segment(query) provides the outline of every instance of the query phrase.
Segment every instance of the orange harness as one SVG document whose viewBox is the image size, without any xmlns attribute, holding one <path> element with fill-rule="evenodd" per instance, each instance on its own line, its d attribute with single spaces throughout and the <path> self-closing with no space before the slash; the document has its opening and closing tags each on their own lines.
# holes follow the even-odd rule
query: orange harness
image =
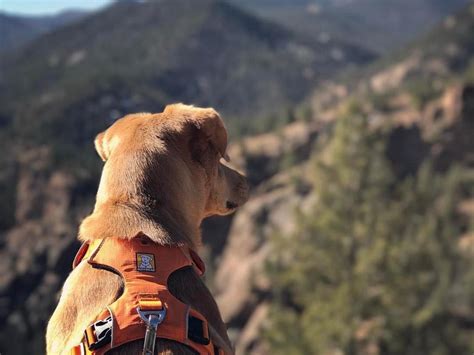
<svg viewBox="0 0 474 355">
<path fill-rule="evenodd" d="M 73 349 L 72 354 L 92 354 L 101 355 L 112 349 L 135 340 L 144 339 L 144 354 L 154 354 L 155 338 L 166 338 L 186 345 L 201 355 L 223 354 L 222 350 L 213 346 L 210 338 L 207 320 L 198 312 L 172 295 L 167 288 L 168 277 L 176 270 L 186 267 L 193 267 L 200 276 L 204 273 L 204 264 L 197 254 L 189 248 L 174 246 L 162 246 L 152 242 L 144 234 L 129 240 L 108 238 L 84 244 L 77 253 L 73 267 L 78 265 L 85 258 L 93 267 L 109 270 L 121 276 L 124 282 L 124 292 L 117 300 L 107 307 L 85 331 L 82 343 Z"/>
</svg>

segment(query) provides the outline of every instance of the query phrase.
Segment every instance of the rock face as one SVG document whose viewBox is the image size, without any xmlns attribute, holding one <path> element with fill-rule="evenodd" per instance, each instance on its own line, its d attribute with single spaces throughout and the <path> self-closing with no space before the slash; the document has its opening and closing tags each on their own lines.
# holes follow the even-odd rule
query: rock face
<svg viewBox="0 0 474 355">
<path fill-rule="evenodd" d="M 217 301 L 220 307 L 223 317 L 228 324 L 230 333 L 234 335 L 238 353 L 256 352 L 263 345 L 258 341 L 268 307 L 266 303 L 270 286 L 265 276 L 265 263 L 271 252 L 271 238 L 276 233 L 291 234 L 295 229 L 295 221 L 294 217 L 297 209 L 304 210 L 311 205 L 311 184 L 303 180 L 292 182 L 293 173 L 304 177 L 303 167 L 299 166 L 291 171 L 279 174 L 262 185 L 250 200 L 235 217 L 214 281 Z"/>
<path fill-rule="evenodd" d="M 270 300 L 269 290 L 271 286 L 265 278 L 265 264 L 271 254 L 271 237 L 277 233 L 288 235 L 295 231 L 295 213 L 297 209 L 306 211 L 314 204 L 317 193 L 317 187 L 307 180 L 308 172 L 307 160 L 318 134 L 324 131 L 324 127 L 303 123 L 299 126 L 289 126 L 279 135 L 265 135 L 244 140 L 240 146 L 233 147 L 235 152 L 246 151 L 240 158 L 239 164 L 247 168 L 255 187 L 251 198 L 235 216 L 220 261 L 217 265 L 214 286 L 217 301 L 236 345 L 237 354 L 269 354 L 261 340 L 261 332 L 265 325 Z M 391 120 L 393 127 L 389 136 L 387 154 L 394 167 L 395 173 L 400 176 L 414 173 L 425 159 L 430 156 L 441 171 L 454 161 L 461 162 L 472 166 L 472 144 L 467 137 L 474 137 L 472 103 L 474 96 L 472 88 L 468 85 L 455 85 L 447 88 L 443 94 L 421 110 L 414 110 L 415 114 L 409 125 L 399 119 L 401 112 L 386 115 L 386 119 Z M 286 146 L 307 153 L 306 158 L 294 161 L 295 167 L 282 169 L 281 161 Z M 292 141 L 290 132 L 300 132 L 299 128 L 307 133 Z M 436 135 L 429 135 L 437 128 Z M 272 171 L 271 167 L 280 166 Z M 440 110 L 432 110 L 435 106 Z M 258 164 L 251 163 L 258 160 Z"/>
<path fill-rule="evenodd" d="M 229 147 L 229 153 L 232 158 L 232 163 L 244 170 L 251 186 L 255 187 L 274 175 L 282 169 L 306 160 L 309 157 L 320 130 L 321 124 L 314 122 L 307 123 L 303 122 L 295 122 L 283 128 L 277 133 L 270 133 L 252 137 L 245 138 L 239 143 Z"/>
<path fill-rule="evenodd" d="M 436 146 L 439 168 L 445 168 L 451 164 L 454 160 L 460 162 L 464 163 L 469 166 L 474 166 L 474 153 L 473 148 L 474 126 L 474 85 L 459 85 L 448 89 L 440 100 L 439 109 L 427 117 L 441 132 L 439 142 Z"/>
<path fill-rule="evenodd" d="M 51 162 L 48 148 L 41 148 L 36 150 L 25 152 L 19 156 L 19 172 L 17 187 L 16 216 L 18 224 L 2 236 L 2 248 L 0 254 L 0 325 L 0 351 L 7 353 L 37 353 L 42 351 L 45 325 L 57 301 L 58 291 L 71 268 L 71 263 L 78 246 L 75 236 L 81 206 L 76 205 L 81 183 L 65 172 L 48 170 Z"/>
</svg>

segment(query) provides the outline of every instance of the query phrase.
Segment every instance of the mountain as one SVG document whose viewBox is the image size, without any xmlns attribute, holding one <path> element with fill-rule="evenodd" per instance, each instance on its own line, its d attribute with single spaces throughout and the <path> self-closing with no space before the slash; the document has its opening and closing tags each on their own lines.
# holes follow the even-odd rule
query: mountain
<svg viewBox="0 0 474 355">
<path fill-rule="evenodd" d="M 70 261 L 78 246 L 76 238 L 78 223 L 92 208 L 101 166 L 93 148 L 93 137 L 117 118 L 129 112 L 146 111 L 159 112 L 166 103 L 181 101 L 204 106 L 210 104 L 223 113 L 229 126 L 241 121 L 248 126 L 270 112 L 280 112 L 304 98 L 316 84 L 352 65 L 365 64 L 374 57 L 371 52 L 343 42 L 315 44 L 304 36 L 297 35 L 279 25 L 260 19 L 224 2 L 207 0 L 167 0 L 158 2 L 121 2 L 43 35 L 14 53 L 3 55 L 0 76 L 0 241 L 0 272 L 3 276 L 0 282 L 0 353 L 41 353 L 44 348 L 43 330 L 56 301 L 55 297 L 70 269 Z M 208 222 L 206 234 L 220 235 L 223 243 L 231 218 Z M 212 250 L 217 253 L 219 247 L 213 245 Z"/>
<path fill-rule="evenodd" d="M 210 104 L 229 113 L 238 112 L 241 119 L 251 120 L 260 100 L 269 104 L 269 95 L 285 96 L 284 83 L 289 85 L 308 62 L 286 50 L 296 43 L 313 49 L 305 36 L 297 35 L 272 23 L 261 21 L 225 3 L 204 1 L 197 8 L 195 0 L 172 0 L 158 3 L 120 4 L 42 37 L 8 60 L 0 78 L 0 168 L 0 353 L 43 353 L 44 329 L 78 246 L 76 236 L 78 223 L 92 208 L 101 164 L 92 147 L 92 137 L 116 117 L 130 111 L 158 111 L 167 100 L 185 99 L 198 104 Z M 307 88 L 307 101 L 284 114 L 292 123 L 261 135 L 245 137 L 228 148 L 233 162 L 246 172 L 252 185 L 252 198 L 235 216 L 210 220 L 204 224 L 205 254 L 208 267 L 207 281 L 212 287 L 239 353 L 269 354 L 262 337 L 274 297 L 266 270 L 272 251 L 275 233 L 293 236 L 300 223 L 295 211 L 306 211 L 318 201 L 318 183 L 310 179 L 316 145 L 323 145 L 344 111 L 357 106 L 358 114 L 369 118 L 371 129 L 381 131 L 387 138 L 386 155 L 395 174 L 393 191 L 413 179 L 424 164 L 431 161 L 437 172 L 444 173 L 456 165 L 464 167 L 473 165 L 472 150 L 474 94 L 473 39 L 474 11 L 472 5 L 454 16 L 447 17 L 434 31 L 403 50 L 342 81 L 330 77 L 338 71 L 328 67 L 328 76 L 315 92 Z M 472 306 L 461 303 L 459 324 L 473 324 Z M 214 101 L 221 92 L 241 97 L 237 106 L 233 100 Z M 357 327 L 358 341 L 373 341 L 366 325 L 365 332 Z M 472 202 L 466 201 L 458 210 L 466 214 L 472 211 Z M 459 245 L 471 250 L 473 243 L 468 234 Z M 321 65 L 338 62 L 327 59 L 323 45 Z M 205 81 L 197 81 L 193 76 L 202 74 Z M 469 231 L 460 216 L 459 226 Z M 268 92 L 255 91 L 260 84 Z M 227 122 L 236 118 L 223 114 Z M 412 261 L 415 268 L 420 260 L 402 259 Z M 312 87 L 302 80 L 302 88 Z M 444 317 L 434 322 L 444 325 Z M 459 271 L 469 268 L 455 267 Z"/>
<path fill-rule="evenodd" d="M 374 96 L 381 97 L 404 91 L 410 93 L 414 98 L 420 104 L 438 94 L 453 77 L 467 79 L 472 78 L 474 71 L 472 59 L 474 51 L 474 38 L 470 35 L 474 30 L 473 10 L 474 3 L 472 3 L 453 15 L 448 16 L 433 29 L 427 33 L 413 41 L 408 45 L 369 65 L 340 79 L 337 85 L 328 84 L 328 87 L 323 87 L 316 89 L 312 99 L 320 105 L 324 102 L 330 102 L 334 104 L 340 94 L 335 92 L 349 92 L 357 96 Z"/>
<path fill-rule="evenodd" d="M 218 303 L 231 330 L 235 332 L 236 348 L 238 353 L 272 354 L 262 337 L 262 333 L 268 335 L 268 323 L 271 318 L 271 306 L 289 296 L 272 293 L 275 286 L 265 275 L 270 261 L 275 262 L 275 236 L 285 236 L 288 242 L 301 235 L 302 216 L 307 216 L 309 224 L 314 224 L 318 216 L 307 215 L 320 197 L 318 181 L 312 181 L 313 162 L 318 156 L 314 146 L 323 147 L 341 116 L 348 113 L 367 117 L 372 130 L 381 132 L 386 139 L 384 153 L 396 178 L 394 189 L 416 179 L 422 169 L 431 163 L 438 175 L 463 166 L 468 172 L 469 182 L 464 186 L 461 201 L 452 212 L 463 235 L 451 234 L 449 238 L 456 248 L 463 251 L 462 257 L 472 261 L 474 242 L 472 227 L 474 212 L 472 205 L 472 170 L 474 166 L 474 37 L 474 5 L 469 5 L 455 15 L 448 17 L 429 33 L 392 57 L 388 57 L 345 81 L 328 84 L 319 88 L 308 102 L 310 117 L 288 125 L 278 132 L 243 139 L 238 146 L 233 146 L 230 153 L 248 175 L 254 187 L 252 197 L 234 218 L 216 270 L 214 285 Z M 464 297 L 445 300 L 446 309 L 445 320 L 461 326 L 462 333 L 468 340 L 474 326 L 474 308 L 465 304 L 471 302 Z M 357 330 L 355 341 L 363 344 L 371 335 L 362 323 Z M 314 259 L 301 260 L 303 270 L 313 264 Z M 381 351 L 380 345 L 373 342 L 370 353 Z M 296 307 L 296 314 L 304 314 L 306 310 Z M 356 354 L 365 354 L 369 350 L 359 350 Z M 465 296 L 466 286 L 460 288 Z M 300 285 L 309 282 L 302 278 Z M 241 272 L 235 272 L 237 264 Z"/>
<path fill-rule="evenodd" d="M 469 0 L 455 0 L 451 1 L 437 0 L 387 0 L 383 1 L 373 0 L 302 0 L 298 1 L 278 0 L 260 0 L 258 1 L 235 1 L 235 3 L 261 16 L 272 20 L 303 33 L 309 33 L 322 40 L 343 38 L 353 43 L 373 50 L 380 53 L 384 53 L 407 43 L 411 40 L 428 30 L 446 16 L 458 10 L 469 2 Z"/>
<path fill-rule="evenodd" d="M 284 109 L 303 98 L 310 88 L 320 81 L 349 66 L 365 63 L 374 57 L 370 52 L 341 42 L 318 44 L 272 23 L 260 20 L 224 2 L 206 0 L 195 3 L 188 0 L 137 3 L 121 2 L 102 12 L 89 16 L 81 21 L 43 36 L 20 52 L 4 60 L 4 78 L 0 82 L 0 87 L 8 88 L 8 92 L 0 98 L 10 110 L 2 112 L 3 116 L 16 116 L 17 123 L 34 115 L 38 124 L 46 123 L 61 129 L 62 117 L 68 115 L 68 126 L 87 117 L 97 125 L 106 123 L 124 113 L 139 110 L 157 111 L 165 102 L 182 101 L 218 107 L 225 113 L 251 121 L 249 113 L 261 115 Z M 28 102 L 28 109 L 17 110 L 10 102 L 20 102 Z M 75 139 L 91 138 L 93 132 L 87 131 L 84 136 Z"/>
<path fill-rule="evenodd" d="M 73 22 L 85 16 L 87 12 L 76 10 L 68 10 L 54 15 L 42 16 L 22 16 L 0 12 L 0 35 L 1 39 L 0 44 L 0 53 L 14 50 L 20 48 L 33 40 L 42 34 L 53 30 L 57 28 Z"/>
</svg>

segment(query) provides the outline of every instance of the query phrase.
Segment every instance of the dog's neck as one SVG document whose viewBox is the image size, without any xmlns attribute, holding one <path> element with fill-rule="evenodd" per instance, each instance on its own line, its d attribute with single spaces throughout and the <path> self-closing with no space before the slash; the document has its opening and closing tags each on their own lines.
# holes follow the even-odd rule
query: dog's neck
<svg viewBox="0 0 474 355">
<path fill-rule="evenodd" d="M 193 249 L 201 244 L 200 220 L 191 221 L 183 216 L 179 210 L 159 205 L 152 202 L 148 199 L 145 204 L 142 200 L 139 204 L 132 201 L 123 202 L 117 201 L 109 201 L 97 203 L 93 213 L 82 221 L 79 231 L 79 237 L 82 241 L 112 237 L 132 238 L 141 232 L 146 235 L 155 242 L 162 245 L 186 245 Z M 142 206 L 146 206 L 145 210 Z"/>
<path fill-rule="evenodd" d="M 200 226 L 203 218 L 202 207 L 190 197 L 195 195 L 195 185 L 190 176 L 184 175 L 179 172 L 187 170 L 187 166 L 180 160 L 171 160 L 166 156 L 141 153 L 133 155 L 120 157 L 111 156 L 104 166 L 95 206 L 93 213 L 82 221 L 79 231 L 80 240 L 100 239 L 108 237 L 117 237 L 132 238 L 139 233 L 144 233 L 157 243 L 164 245 L 186 245 L 193 248 L 201 244 Z M 179 197 L 181 193 L 186 196 L 186 200 Z M 143 171 L 154 172 L 146 175 Z M 189 190 L 182 191 L 187 186 Z M 195 200 L 202 200 L 196 196 Z"/>
</svg>

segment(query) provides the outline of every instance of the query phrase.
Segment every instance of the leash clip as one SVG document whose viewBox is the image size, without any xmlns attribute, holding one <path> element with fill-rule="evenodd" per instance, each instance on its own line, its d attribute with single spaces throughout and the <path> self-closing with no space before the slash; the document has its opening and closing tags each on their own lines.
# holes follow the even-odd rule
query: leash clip
<svg viewBox="0 0 474 355">
<path fill-rule="evenodd" d="M 147 327 L 146 330 L 142 355 L 153 355 L 155 346 L 157 329 L 160 324 L 162 323 L 166 316 L 166 308 L 164 307 L 160 310 L 149 310 L 143 311 L 137 306 L 137 311 L 140 317 L 145 323 Z"/>
</svg>

